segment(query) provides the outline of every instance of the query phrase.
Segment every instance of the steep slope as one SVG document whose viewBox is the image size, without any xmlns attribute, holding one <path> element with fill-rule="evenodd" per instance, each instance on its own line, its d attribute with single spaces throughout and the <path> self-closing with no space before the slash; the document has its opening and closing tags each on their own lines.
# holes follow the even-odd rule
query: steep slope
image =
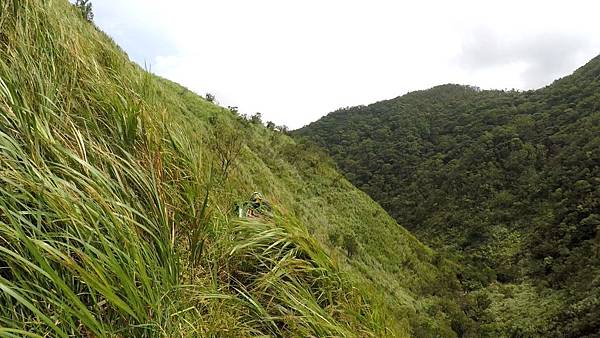
<svg viewBox="0 0 600 338">
<path fill-rule="evenodd" d="M 135 66 L 115 44 L 64 1 L 12 0 L 0 2 L 0 294 L 0 336 L 167 336 L 377 336 L 451 336 L 474 333 L 477 328 L 453 299 L 461 299 L 453 266 L 411 236 L 366 195 L 355 188 L 334 169 L 330 160 L 315 148 L 213 104 L 174 83 L 156 77 Z M 253 191 L 261 191 L 273 206 L 273 215 L 253 220 L 240 218 L 232 211 L 234 204 L 246 201 Z"/>
<path fill-rule="evenodd" d="M 465 266 L 462 276 L 463 283 L 488 305 L 479 320 L 491 335 L 593 336 L 600 331 L 600 239 L 598 229 L 600 222 L 600 57 L 596 57 L 573 74 L 537 91 L 483 91 L 473 86 L 445 85 L 369 105 L 339 110 L 295 132 L 325 147 L 349 180 L 379 202 L 397 221 L 416 233 L 418 238 L 460 260 Z"/>
</svg>

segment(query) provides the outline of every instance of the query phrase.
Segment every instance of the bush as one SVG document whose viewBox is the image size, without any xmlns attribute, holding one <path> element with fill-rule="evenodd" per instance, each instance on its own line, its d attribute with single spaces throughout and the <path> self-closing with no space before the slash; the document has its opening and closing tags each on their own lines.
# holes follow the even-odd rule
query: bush
<svg viewBox="0 0 600 338">
<path fill-rule="evenodd" d="M 354 234 L 349 234 L 347 233 L 343 235 L 343 248 L 346 250 L 348 257 L 352 257 L 354 255 L 358 252 L 358 244 Z"/>
<path fill-rule="evenodd" d="M 80 12 L 83 18 L 89 22 L 93 22 L 94 15 L 92 9 L 92 5 L 90 0 L 77 0 L 75 4 L 74 5 Z"/>
</svg>

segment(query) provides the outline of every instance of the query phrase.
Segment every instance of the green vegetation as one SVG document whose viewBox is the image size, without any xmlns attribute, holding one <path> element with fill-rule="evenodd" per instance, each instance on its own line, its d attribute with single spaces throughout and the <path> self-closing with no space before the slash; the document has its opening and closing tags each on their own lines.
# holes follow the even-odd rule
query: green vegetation
<svg viewBox="0 0 600 338">
<path fill-rule="evenodd" d="M 415 239 L 364 193 L 355 188 L 335 170 L 332 161 L 315 147 L 288 138 L 285 127 L 265 128 L 258 113 L 249 119 L 237 114 L 237 108 L 221 108 L 182 87 L 141 70 L 107 37 L 82 16 L 79 9 L 64 1 L 10 0 L 0 2 L 0 290 L 0 336 L 82 337 L 319 336 L 440 336 L 475 335 L 477 324 L 465 314 L 469 300 L 462 300 L 454 266 Z M 237 218 L 232 208 L 255 191 L 261 191 L 270 202 L 274 216 L 256 222 Z"/>
<path fill-rule="evenodd" d="M 365 106 L 341 109 L 295 132 L 296 136 L 308 138 L 326 149 L 349 180 L 379 202 L 397 221 L 416 233 L 418 238 L 462 264 L 459 272 L 463 286 L 470 291 L 467 314 L 481 325 L 481 336 L 597 336 L 600 331 L 600 56 L 571 75 L 537 91 L 483 91 L 473 86 L 445 85 Z"/>
<path fill-rule="evenodd" d="M 88 0 L 76 0 L 75 4 L 74 5 L 80 12 L 80 13 L 84 19 L 92 23 L 94 16 L 92 8 L 92 3 Z"/>
</svg>

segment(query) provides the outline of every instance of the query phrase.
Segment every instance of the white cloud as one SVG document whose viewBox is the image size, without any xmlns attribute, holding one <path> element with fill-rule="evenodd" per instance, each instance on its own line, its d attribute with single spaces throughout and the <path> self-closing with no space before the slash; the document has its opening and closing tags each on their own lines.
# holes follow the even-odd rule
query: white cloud
<svg viewBox="0 0 600 338">
<path fill-rule="evenodd" d="M 590 1 L 447 1 L 391 1 L 316 0 L 294 1 L 272 0 L 167 1 L 151 0 L 94 0 L 96 22 L 117 40 L 137 62 L 151 62 L 154 72 L 178 82 L 201 94 L 212 92 L 223 105 L 236 105 L 245 113 L 262 112 L 265 119 L 297 128 L 339 107 L 369 103 L 447 82 L 477 85 L 484 88 L 529 88 L 542 86 L 559 76 L 564 76 L 600 52 L 600 28 L 595 17 L 600 6 Z"/>
<path fill-rule="evenodd" d="M 566 73 L 586 61 L 587 51 L 592 50 L 591 41 L 574 34 L 554 33 L 546 33 L 520 37 L 515 39 L 507 40 L 486 29 L 482 29 L 464 44 L 462 53 L 458 56 L 457 61 L 466 69 L 478 72 L 482 70 L 497 69 L 511 65 L 519 65 L 519 70 L 510 72 L 507 74 L 520 74 L 520 85 L 516 88 L 536 88 L 546 85 L 557 77 Z M 499 80 L 494 76 L 487 76 L 488 82 Z"/>
</svg>

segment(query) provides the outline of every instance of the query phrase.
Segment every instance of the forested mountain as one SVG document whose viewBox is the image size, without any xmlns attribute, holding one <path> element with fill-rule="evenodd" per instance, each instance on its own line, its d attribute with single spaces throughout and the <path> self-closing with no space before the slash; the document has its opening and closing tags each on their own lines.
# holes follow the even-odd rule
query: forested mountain
<svg viewBox="0 0 600 338">
<path fill-rule="evenodd" d="M 419 239 L 452 257 L 462 265 L 461 279 L 464 286 L 480 299 L 482 307 L 479 321 L 489 335 L 595 337 L 600 335 L 600 56 L 571 74 L 538 91 L 514 91 L 482 90 L 476 87 L 448 84 L 364 106 L 341 109 L 295 132 L 296 138 L 308 138 L 326 149 L 349 180 L 376 200 L 401 224 L 413 231 Z"/>
<path fill-rule="evenodd" d="M 0 8 L 0 336 L 67 337 L 385 337 L 478 335 L 476 300 L 463 296 L 454 265 L 426 246 L 393 220 L 379 205 L 347 181 L 322 150 L 264 126 L 256 115 L 252 120 L 214 104 L 176 84 L 149 73 L 134 64 L 114 42 L 90 22 L 93 16 L 84 0 L 76 8 L 64 0 L 2 0 Z M 258 190 L 270 206 L 269 214 L 245 216 L 234 210 Z"/>
</svg>

